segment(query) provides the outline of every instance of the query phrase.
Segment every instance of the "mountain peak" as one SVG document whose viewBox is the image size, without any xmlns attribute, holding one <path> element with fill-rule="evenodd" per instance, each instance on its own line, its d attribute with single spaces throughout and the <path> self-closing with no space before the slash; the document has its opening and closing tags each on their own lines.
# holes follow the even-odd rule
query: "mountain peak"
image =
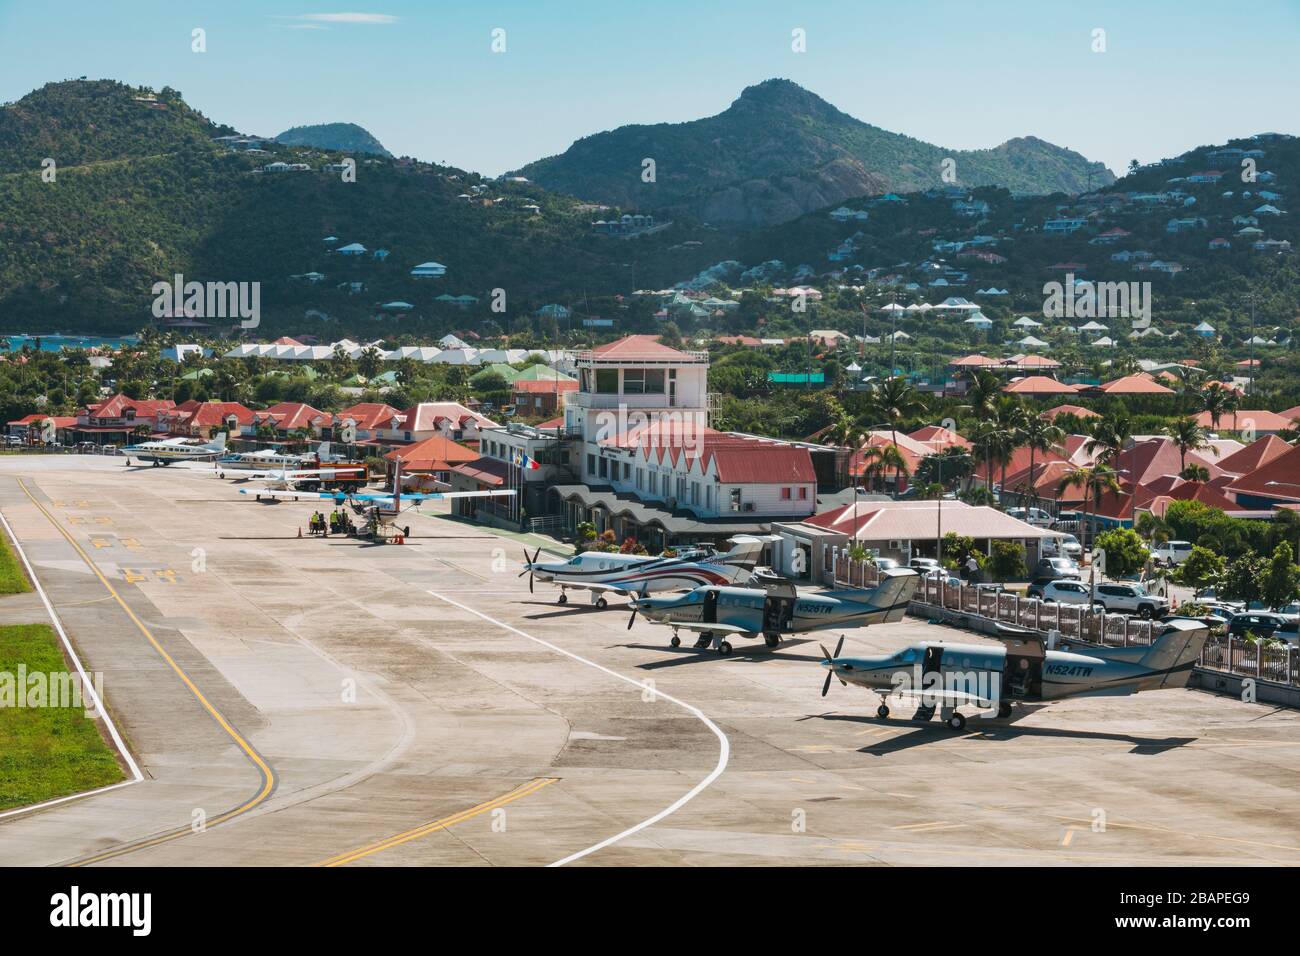
<svg viewBox="0 0 1300 956">
<path fill-rule="evenodd" d="M 840 112 L 825 100 L 794 82 L 784 78 L 771 78 L 743 89 L 736 101 L 732 103 L 731 110 L 743 111 L 747 108 L 776 109 L 791 112 L 832 115 Z"/>
</svg>

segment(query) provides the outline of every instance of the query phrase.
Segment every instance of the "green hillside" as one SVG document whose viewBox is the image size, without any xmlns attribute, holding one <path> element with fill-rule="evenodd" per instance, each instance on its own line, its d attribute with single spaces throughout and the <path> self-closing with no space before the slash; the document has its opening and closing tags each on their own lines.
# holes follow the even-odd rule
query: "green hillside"
<svg viewBox="0 0 1300 956">
<path fill-rule="evenodd" d="M 350 154 L 367 154 L 391 158 L 392 154 L 371 134 L 361 126 L 351 123 L 332 123 L 294 127 L 274 137 L 277 143 L 293 146 L 304 146 Z"/>
<path fill-rule="evenodd" d="M 1031 137 L 1014 139 L 990 150 L 955 151 L 872 126 L 844 113 L 816 95 L 787 80 L 772 79 L 746 89 L 727 110 L 716 116 L 684 123 L 628 126 L 582 138 L 564 153 L 526 165 L 519 173 L 546 187 L 603 202 L 649 210 L 685 212 L 706 221 L 757 224 L 778 223 L 849 197 L 874 193 L 921 190 L 941 184 L 942 162 L 952 158 L 957 183 L 967 186 L 999 185 L 1019 193 L 1077 192 L 1110 183 L 1114 177 L 1101 163 L 1091 163 L 1079 154 Z M 642 182 L 642 161 L 648 157 L 656 161 L 655 183 Z"/>
</svg>

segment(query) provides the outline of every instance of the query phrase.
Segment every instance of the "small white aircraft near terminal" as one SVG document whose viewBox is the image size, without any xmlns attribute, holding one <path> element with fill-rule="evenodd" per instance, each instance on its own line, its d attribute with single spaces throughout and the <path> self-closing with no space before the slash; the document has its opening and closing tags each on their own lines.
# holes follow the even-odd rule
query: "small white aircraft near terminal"
<svg viewBox="0 0 1300 956">
<path fill-rule="evenodd" d="M 696 649 L 715 645 L 719 654 L 728 655 L 732 649 L 727 636 L 756 637 L 761 634 L 769 648 L 779 645 L 782 634 L 817 630 L 841 625 L 864 626 L 901 620 L 921 578 L 914 570 L 901 568 L 884 571 L 879 585 L 872 589 L 850 589 L 819 593 L 799 593 L 791 582 L 770 573 L 755 573 L 754 579 L 764 586 L 755 588 L 704 586 L 683 595 L 635 598 L 631 603 L 633 610 L 629 630 L 638 612 L 649 622 L 673 628 L 672 647 L 681 645 L 676 632 L 682 628 L 700 634 Z"/>
<path fill-rule="evenodd" d="M 401 513 L 411 507 L 418 507 L 427 500 L 513 496 L 516 492 L 512 490 L 412 493 L 402 491 L 401 459 L 395 464 L 392 489 L 384 492 L 364 492 L 345 490 L 315 492 L 266 489 L 240 489 L 241 494 L 254 494 L 256 498 L 289 499 L 294 500 L 315 498 L 332 501 L 339 505 L 350 504 L 356 514 L 365 518 L 367 533 L 376 540 L 382 540 L 387 529 L 397 529 L 405 538 L 410 536 L 410 525 L 398 528 L 396 522 Z"/>
<path fill-rule="evenodd" d="M 330 441 L 320 442 L 314 458 L 309 454 L 293 454 L 270 448 L 224 455 L 216 461 L 216 467 L 219 477 L 225 477 L 224 472 L 228 471 L 243 472 L 259 472 L 279 468 L 283 469 L 303 466 L 312 461 L 326 462 L 330 456 Z"/>
<path fill-rule="evenodd" d="M 143 461 L 152 462 L 155 466 L 168 465 L 177 461 L 207 460 L 219 457 L 225 452 L 227 435 L 221 431 L 213 441 L 196 444 L 192 440 L 181 437 L 155 441 L 149 441 L 125 447 L 122 452 L 129 458 L 133 456 Z"/>
<path fill-rule="evenodd" d="M 746 536 L 731 538 L 732 550 L 720 555 L 710 544 L 682 549 L 674 556 L 666 557 L 587 551 L 563 562 L 539 562 L 540 546 L 530 560 L 525 550 L 524 570 L 517 576 L 529 575 L 529 592 L 533 593 L 534 579 L 560 587 L 559 604 L 567 603 L 567 589 L 588 590 L 592 601 L 599 609 L 607 606 L 606 594 L 643 595 L 649 592 L 690 589 L 709 584 L 730 584 L 748 578 L 760 557 L 763 545 L 760 540 Z"/>
<path fill-rule="evenodd" d="M 325 464 L 318 468 L 283 468 L 277 471 L 249 472 L 240 474 L 237 481 L 260 481 L 264 491 L 297 491 L 301 495 L 309 494 L 307 490 L 298 488 L 302 485 L 320 485 L 331 482 L 342 481 L 364 483 L 367 476 L 365 464 L 353 465 L 333 465 Z"/>
<path fill-rule="evenodd" d="M 864 657 L 840 657 L 842 637 L 834 655 L 822 647 L 827 675 L 821 691 L 824 697 L 833 678 L 876 692 L 882 699 L 876 715 L 884 720 L 891 713 L 886 702 L 893 695 L 918 702 L 915 719 L 929 720 L 940 707 L 942 720 L 955 732 L 964 729 L 967 719 L 955 708 L 996 709 L 998 718 L 1010 717 L 1013 701 L 1046 702 L 1077 696 L 1125 696 L 1147 690 L 1185 687 L 1209 636 L 1209 627 L 1196 619 L 1172 619 L 1150 645 L 1113 648 L 1088 645 L 1087 649 L 1055 650 L 1034 631 L 1004 627 L 995 635 L 1005 646 L 923 642 L 893 654 Z"/>
</svg>

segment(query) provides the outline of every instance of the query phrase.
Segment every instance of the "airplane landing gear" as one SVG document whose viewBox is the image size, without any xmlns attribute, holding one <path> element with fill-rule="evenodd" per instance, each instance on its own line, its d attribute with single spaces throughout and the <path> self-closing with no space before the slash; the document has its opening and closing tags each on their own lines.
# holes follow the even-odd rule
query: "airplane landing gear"
<svg viewBox="0 0 1300 956">
<path fill-rule="evenodd" d="M 763 635 L 767 648 L 774 648 L 780 645 L 781 641 L 779 635 L 766 633 Z"/>
<path fill-rule="evenodd" d="M 599 596 L 601 597 L 597 597 L 594 603 L 596 608 L 604 610 L 608 605 L 608 600 L 603 596 Z"/>
<path fill-rule="evenodd" d="M 723 640 L 718 643 L 717 650 L 718 654 L 722 656 L 727 656 L 731 654 L 732 650 L 732 646 L 727 640 Z"/>
<path fill-rule="evenodd" d="M 1005 719 L 1010 717 L 1012 713 L 1012 703 L 1009 701 L 999 701 L 998 714 L 997 713 L 998 718 Z"/>
<path fill-rule="evenodd" d="M 562 605 L 567 603 L 568 599 L 566 591 L 561 590 L 560 594 L 557 600 L 557 603 Z"/>
<path fill-rule="evenodd" d="M 890 714 L 890 708 L 882 702 L 879 706 L 876 713 L 878 718 L 882 719 L 887 719 Z"/>
<path fill-rule="evenodd" d="M 958 732 L 964 730 L 966 723 L 966 718 L 959 713 L 954 711 L 946 720 L 946 725 L 951 731 Z"/>
<path fill-rule="evenodd" d="M 670 646 L 674 648 L 680 647 L 681 641 L 680 637 L 674 633 L 670 641 Z"/>
</svg>

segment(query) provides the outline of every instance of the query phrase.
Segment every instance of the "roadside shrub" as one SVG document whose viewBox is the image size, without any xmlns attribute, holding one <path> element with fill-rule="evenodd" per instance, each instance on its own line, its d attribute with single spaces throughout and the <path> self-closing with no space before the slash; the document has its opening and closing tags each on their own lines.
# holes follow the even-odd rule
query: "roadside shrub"
<svg viewBox="0 0 1300 956">
<path fill-rule="evenodd" d="M 1024 548 L 1015 542 L 1004 540 L 993 540 L 991 549 L 992 553 L 987 563 L 986 569 L 993 580 L 1000 582 L 1027 577 L 1028 571 L 1026 566 Z"/>
</svg>

